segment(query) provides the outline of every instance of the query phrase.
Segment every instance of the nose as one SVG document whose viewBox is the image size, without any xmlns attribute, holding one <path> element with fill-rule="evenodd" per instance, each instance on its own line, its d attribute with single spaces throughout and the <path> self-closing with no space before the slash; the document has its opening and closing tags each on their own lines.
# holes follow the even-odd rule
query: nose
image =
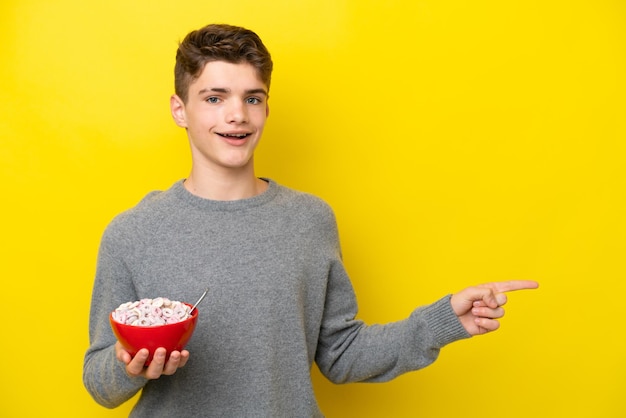
<svg viewBox="0 0 626 418">
<path fill-rule="evenodd" d="M 241 101 L 237 100 L 232 100 L 227 109 L 226 116 L 226 121 L 229 123 L 234 123 L 238 124 L 245 123 L 247 120 L 248 115 L 247 114 L 247 110 L 245 106 Z"/>
</svg>

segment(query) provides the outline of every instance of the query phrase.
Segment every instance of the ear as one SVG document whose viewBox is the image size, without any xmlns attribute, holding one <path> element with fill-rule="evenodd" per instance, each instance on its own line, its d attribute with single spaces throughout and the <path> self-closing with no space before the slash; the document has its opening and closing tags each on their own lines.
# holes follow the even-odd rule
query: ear
<svg viewBox="0 0 626 418">
<path fill-rule="evenodd" d="M 270 104 L 266 104 L 266 118 L 269 117 L 270 110 L 269 105 Z"/>
<path fill-rule="evenodd" d="M 170 107 L 172 116 L 177 126 L 187 128 L 185 108 L 184 102 L 180 98 L 180 97 L 174 94 L 170 99 Z"/>
</svg>

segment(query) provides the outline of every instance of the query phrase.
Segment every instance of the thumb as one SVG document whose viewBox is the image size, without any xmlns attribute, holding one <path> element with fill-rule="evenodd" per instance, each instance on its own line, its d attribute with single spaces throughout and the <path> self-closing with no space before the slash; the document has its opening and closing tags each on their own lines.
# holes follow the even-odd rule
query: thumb
<svg viewBox="0 0 626 418">
<path fill-rule="evenodd" d="M 465 314 L 472 306 L 486 306 L 492 308 L 497 308 L 500 304 L 498 298 L 491 288 L 484 286 L 473 286 L 465 289 L 452 296 L 451 301 L 453 309 L 457 315 Z"/>
</svg>

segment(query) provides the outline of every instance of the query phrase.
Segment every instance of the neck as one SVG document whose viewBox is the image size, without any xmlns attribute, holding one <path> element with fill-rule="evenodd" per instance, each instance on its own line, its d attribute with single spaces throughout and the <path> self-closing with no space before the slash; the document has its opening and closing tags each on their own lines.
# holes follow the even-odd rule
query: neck
<svg viewBox="0 0 626 418">
<path fill-rule="evenodd" d="M 191 193 L 197 196 L 207 199 L 225 201 L 230 201 L 250 198 L 258 195 L 264 192 L 268 186 L 267 182 L 257 178 L 252 170 L 244 170 L 240 172 L 216 173 L 200 173 L 192 168 L 192 171 L 184 183 L 185 188 Z"/>
</svg>

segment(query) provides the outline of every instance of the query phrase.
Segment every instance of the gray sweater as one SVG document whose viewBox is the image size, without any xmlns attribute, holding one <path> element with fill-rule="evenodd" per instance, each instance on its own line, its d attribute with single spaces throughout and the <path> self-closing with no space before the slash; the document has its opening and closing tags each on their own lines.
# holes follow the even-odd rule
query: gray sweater
<svg viewBox="0 0 626 418">
<path fill-rule="evenodd" d="M 117 216 L 104 232 L 99 253 L 89 321 L 90 346 L 85 354 L 83 376 L 86 388 L 97 402 L 109 408 L 117 407 L 142 389 L 141 397 L 130 416 L 137 417 L 321 417 L 312 388 L 310 370 L 314 360 L 325 377 L 334 382 L 382 382 L 433 363 L 443 345 L 469 336 L 452 311 L 448 297 L 416 310 L 405 320 L 383 325 L 367 325 L 356 319 L 357 305 L 352 286 L 342 262 L 335 217 L 329 206 L 316 197 L 286 188 L 269 180 L 268 190 L 257 197 L 235 201 L 212 201 L 192 195 L 178 181 L 167 191 L 150 193 L 135 207 Z M 198 326 L 187 347 L 191 354 L 187 365 L 172 375 L 153 380 L 129 377 L 114 355 L 115 338 L 108 322 L 108 314 L 123 302 L 160 296 L 193 303 L 208 286 L 209 294 L 199 307 Z"/>
</svg>

